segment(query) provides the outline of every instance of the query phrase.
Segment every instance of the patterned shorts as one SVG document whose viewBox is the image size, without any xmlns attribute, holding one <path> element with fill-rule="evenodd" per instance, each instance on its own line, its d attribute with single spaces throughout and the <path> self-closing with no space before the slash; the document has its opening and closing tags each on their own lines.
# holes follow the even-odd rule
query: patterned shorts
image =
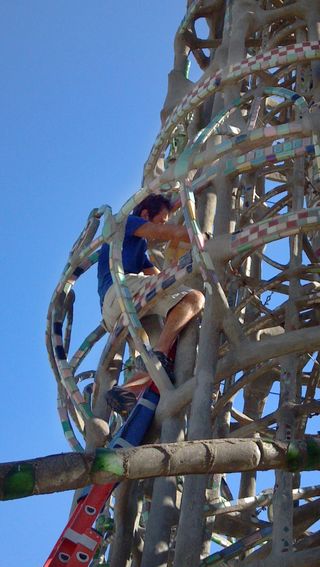
<svg viewBox="0 0 320 567">
<path fill-rule="evenodd" d="M 171 290 L 169 290 L 160 297 L 156 303 L 151 306 L 148 312 L 149 315 L 156 314 L 165 318 L 170 310 L 183 299 L 183 298 L 191 289 L 182 285 Z M 115 291 L 114 283 L 108 290 L 104 299 L 102 311 L 104 321 L 108 331 L 112 330 L 117 320 L 121 314 L 121 310 Z M 126 274 L 126 283 L 133 297 L 138 293 L 148 280 L 154 283 L 158 277 L 154 275 L 150 276 L 142 274 Z"/>
</svg>

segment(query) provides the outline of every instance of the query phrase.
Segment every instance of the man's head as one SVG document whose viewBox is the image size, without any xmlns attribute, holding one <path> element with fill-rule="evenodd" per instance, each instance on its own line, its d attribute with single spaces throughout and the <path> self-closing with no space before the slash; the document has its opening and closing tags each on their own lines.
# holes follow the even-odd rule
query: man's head
<svg viewBox="0 0 320 567">
<path fill-rule="evenodd" d="M 134 208 L 133 213 L 135 216 L 139 216 L 145 220 L 153 222 L 157 224 L 162 224 L 167 222 L 172 206 L 170 200 L 162 195 L 150 194 L 138 205 Z"/>
</svg>

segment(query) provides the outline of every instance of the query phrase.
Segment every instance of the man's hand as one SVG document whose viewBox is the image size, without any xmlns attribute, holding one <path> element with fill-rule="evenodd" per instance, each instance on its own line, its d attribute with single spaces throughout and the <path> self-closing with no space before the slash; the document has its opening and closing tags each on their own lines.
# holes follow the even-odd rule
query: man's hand
<svg viewBox="0 0 320 567">
<path fill-rule="evenodd" d="M 144 238 L 148 240 L 154 240 L 159 242 L 163 242 L 170 241 L 172 246 L 175 247 L 179 246 L 180 243 L 186 243 L 190 245 L 190 241 L 189 236 L 187 230 L 185 226 L 180 226 L 169 224 L 157 224 L 152 222 L 148 222 L 137 228 L 133 235 Z M 203 241 L 205 242 L 213 237 L 212 233 L 206 232 L 202 233 Z"/>
<path fill-rule="evenodd" d="M 181 242 L 190 242 L 189 236 L 187 230 L 184 226 L 180 226 L 168 224 L 159 224 L 148 222 L 137 228 L 133 235 L 144 238 L 148 240 L 155 240 L 161 242 L 172 241 L 176 246 Z"/>
</svg>

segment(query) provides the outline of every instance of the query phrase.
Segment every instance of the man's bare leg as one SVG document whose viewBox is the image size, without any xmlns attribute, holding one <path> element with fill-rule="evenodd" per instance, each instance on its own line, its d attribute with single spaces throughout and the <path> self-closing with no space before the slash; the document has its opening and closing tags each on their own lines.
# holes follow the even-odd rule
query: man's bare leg
<svg viewBox="0 0 320 567">
<path fill-rule="evenodd" d="M 163 329 L 159 337 L 158 341 L 153 350 L 160 352 L 168 356 L 171 348 L 179 334 L 188 323 L 192 319 L 201 312 L 204 306 L 204 295 L 199 291 L 195 290 L 191 290 L 188 294 L 184 296 L 178 304 L 171 309 L 167 318 Z M 145 372 L 141 371 L 134 375 L 123 387 L 136 393 L 140 392 L 150 380 L 149 375 Z"/>
<path fill-rule="evenodd" d="M 201 312 L 204 306 L 204 295 L 199 290 L 192 290 L 185 295 L 181 301 L 171 309 L 168 315 L 163 329 L 159 337 L 159 339 L 154 349 L 163 353 L 167 356 L 169 353 L 171 347 L 181 331 L 188 323 L 192 319 Z"/>
</svg>

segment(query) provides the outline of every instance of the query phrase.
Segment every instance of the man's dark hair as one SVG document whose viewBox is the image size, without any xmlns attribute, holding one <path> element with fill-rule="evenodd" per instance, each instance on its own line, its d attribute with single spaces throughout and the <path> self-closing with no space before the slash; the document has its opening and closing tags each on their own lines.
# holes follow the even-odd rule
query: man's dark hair
<svg viewBox="0 0 320 567">
<path fill-rule="evenodd" d="M 141 213 L 144 209 L 148 211 L 149 218 L 151 221 L 163 208 L 167 209 L 169 213 L 172 208 L 171 204 L 170 199 L 160 194 L 159 195 L 155 194 L 150 194 L 138 205 L 134 208 L 132 214 L 139 217 Z"/>
</svg>

